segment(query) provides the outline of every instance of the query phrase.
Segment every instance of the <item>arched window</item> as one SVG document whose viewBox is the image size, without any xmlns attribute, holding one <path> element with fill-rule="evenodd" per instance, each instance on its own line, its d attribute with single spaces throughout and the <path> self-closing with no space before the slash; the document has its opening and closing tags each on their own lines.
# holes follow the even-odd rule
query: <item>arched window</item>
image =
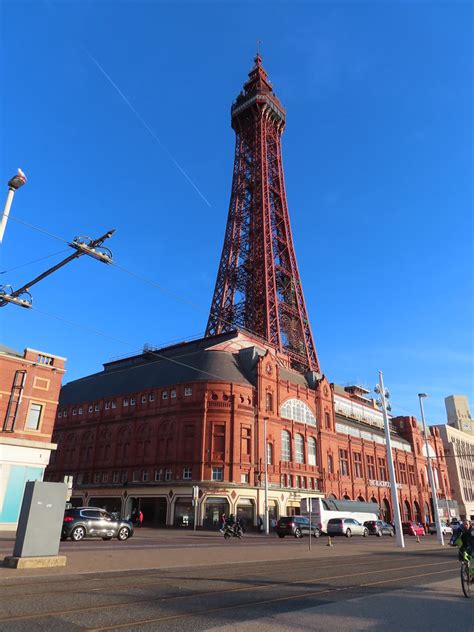
<svg viewBox="0 0 474 632">
<path fill-rule="evenodd" d="M 284 429 L 281 434 L 281 461 L 291 461 L 291 452 L 290 433 Z"/>
<path fill-rule="evenodd" d="M 282 418 L 292 420 L 314 426 L 316 426 L 316 419 L 312 411 L 306 403 L 297 399 L 288 399 L 282 406 L 280 412 Z"/>
<path fill-rule="evenodd" d="M 316 443 L 316 439 L 312 437 L 308 437 L 308 464 L 311 465 L 316 466 L 317 464 Z"/>
<path fill-rule="evenodd" d="M 304 458 L 304 440 L 302 435 L 296 433 L 295 438 L 295 462 L 298 463 L 304 463 L 305 459 Z"/>
<path fill-rule="evenodd" d="M 411 518 L 411 510 L 410 505 L 407 500 L 405 500 L 403 506 L 403 510 L 404 521 L 408 522 Z"/>
<path fill-rule="evenodd" d="M 273 463 L 273 444 L 269 442 L 267 444 L 267 464 L 272 465 Z"/>
</svg>

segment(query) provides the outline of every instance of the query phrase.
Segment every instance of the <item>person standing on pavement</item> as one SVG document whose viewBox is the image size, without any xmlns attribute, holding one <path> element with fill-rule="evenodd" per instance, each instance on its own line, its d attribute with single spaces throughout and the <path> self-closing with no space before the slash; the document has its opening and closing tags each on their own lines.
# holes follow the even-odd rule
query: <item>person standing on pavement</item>
<svg viewBox="0 0 474 632">
<path fill-rule="evenodd" d="M 140 510 L 138 513 L 137 523 L 137 527 L 141 527 L 143 522 L 143 512 Z"/>
</svg>

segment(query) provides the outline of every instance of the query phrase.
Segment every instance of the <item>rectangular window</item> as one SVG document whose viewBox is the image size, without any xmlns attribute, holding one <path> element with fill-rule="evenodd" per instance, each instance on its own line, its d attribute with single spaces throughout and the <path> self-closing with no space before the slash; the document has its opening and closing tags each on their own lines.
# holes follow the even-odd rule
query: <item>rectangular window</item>
<svg viewBox="0 0 474 632">
<path fill-rule="evenodd" d="M 273 394 L 270 392 L 266 392 L 266 411 L 272 411 L 273 409 Z"/>
<path fill-rule="evenodd" d="M 83 413 L 83 408 L 81 407 L 79 407 L 78 411 L 78 415 L 82 415 Z"/>
<path fill-rule="evenodd" d="M 244 427 L 241 430 L 241 452 L 242 456 L 246 457 L 250 457 L 251 447 L 251 429 Z"/>
<path fill-rule="evenodd" d="M 334 473 L 334 470 L 333 459 L 332 455 L 328 455 L 327 457 L 328 473 L 330 474 Z"/>
<path fill-rule="evenodd" d="M 142 470 L 142 480 L 143 482 L 147 482 L 149 479 L 149 475 L 148 470 L 144 469 L 146 470 Z"/>
<path fill-rule="evenodd" d="M 96 484 L 100 483 L 101 478 L 101 474 L 99 473 L 94 473 L 94 483 Z"/>
<path fill-rule="evenodd" d="M 286 485 L 286 475 L 284 474 L 283 473 L 280 477 L 280 485 L 281 487 L 285 487 Z"/>
<path fill-rule="evenodd" d="M 94 406 L 90 405 L 88 407 L 88 412 L 91 413 L 93 412 L 93 407 Z"/>
<path fill-rule="evenodd" d="M 185 387 L 184 391 L 184 395 L 187 396 L 191 396 L 192 394 L 192 387 Z"/>
<path fill-rule="evenodd" d="M 248 473 L 245 473 L 241 474 L 241 483 L 249 483 L 249 475 Z"/>
<path fill-rule="evenodd" d="M 127 471 L 122 471 L 121 477 L 121 481 L 122 483 L 127 482 L 128 478 L 128 474 Z"/>
<path fill-rule="evenodd" d="M 94 409 L 96 413 L 97 412 L 101 409 L 100 408 L 99 404 L 95 404 L 95 405 Z"/>
<path fill-rule="evenodd" d="M 76 416 L 77 414 L 77 409 L 75 408 L 73 408 L 72 413 L 73 416 Z"/>
<path fill-rule="evenodd" d="M 111 403 L 111 405 L 112 409 L 116 409 L 116 402 L 114 399 Z"/>
<path fill-rule="evenodd" d="M 170 469 L 166 469 L 165 472 L 165 481 L 171 481 L 172 477 L 172 470 Z"/>
<path fill-rule="evenodd" d="M 176 390 L 174 389 L 173 388 L 170 392 L 170 397 L 172 398 L 176 398 Z"/>
<path fill-rule="evenodd" d="M 114 471 L 113 474 L 113 483 L 119 483 L 120 479 L 120 472 L 118 471 Z"/>
<path fill-rule="evenodd" d="M 108 483 L 109 477 L 109 476 L 108 472 L 104 472 L 102 475 L 102 483 Z"/>
<path fill-rule="evenodd" d="M 330 420 L 330 414 L 327 412 L 325 412 L 325 421 L 326 429 L 330 429 L 331 425 Z"/>
<path fill-rule="evenodd" d="M 222 481 L 223 479 L 223 468 L 221 467 L 213 467 L 212 470 L 212 480 L 215 481 Z"/>
<path fill-rule="evenodd" d="M 168 398 L 168 393 L 167 391 L 163 391 L 162 394 L 162 400 L 167 400 Z"/>
<path fill-rule="evenodd" d="M 293 478 L 291 474 L 288 474 L 287 477 L 287 485 L 288 487 L 292 487 L 293 485 Z"/>
<path fill-rule="evenodd" d="M 139 471 L 133 471 L 132 480 L 134 482 L 139 482 L 140 480 L 140 475 Z"/>
<path fill-rule="evenodd" d="M 65 419 L 68 415 L 68 411 L 66 408 L 63 412 L 63 416 Z"/>
<path fill-rule="evenodd" d="M 32 403 L 29 409 L 25 427 L 28 429 L 37 430 L 39 429 L 43 406 L 38 404 L 34 404 Z"/>
<path fill-rule="evenodd" d="M 341 475 L 346 476 L 350 475 L 349 474 L 348 453 L 348 451 L 346 450 L 339 449 L 339 466 Z"/>
<path fill-rule="evenodd" d="M 59 417 L 57 418 L 62 418 L 62 411 L 59 411 L 57 416 Z"/>
<path fill-rule="evenodd" d="M 141 398 L 141 403 L 143 404 L 147 402 L 147 398 L 146 395 L 142 395 Z"/>
<path fill-rule="evenodd" d="M 136 404 L 136 399 L 135 397 L 131 397 L 130 400 L 130 405 L 132 406 Z"/>
<path fill-rule="evenodd" d="M 150 393 L 148 397 L 149 402 L 153 402 L 155 398 L 153 393 Z"/>
<path fill-rule="evenodd" d="M 156 469 L 155 471 L 155 475 L 154 477 L 155 481 L 161 481 L 162 479 L 162 469 Z"/>
<path fill-rule="evenodd" d="M 192 479 L 192 468 L 188 467 L 184 467 L 186 468 L 183 468 L 183 478 L 184 480 L 188 480 Z"/>
<path fill-rule="evenodd" d="M 294 480 L 295 478 L 295 488 L 299 488 L 300 486 L 300 479 L 299 475 L 295 475 Z"/>
<path fill-rule="evenodd" d="M 109 410 L 111 405 L 110 402 L 106 402 L 105 405 L 105 410 Z"/>
<path fill-rule="evenodd" d="M 406 485 L 408 481 L 407 480 L 406 464 L 404 463 L 400 463 L 399 465 L 400 479 L 401 483 Z"/>
<path fill-rule="evenodd" d="M 376 478 L 375 461 L 375 457 L 370 455 L 367 455 L 366 459 L 367 469 L 367 478 L 370 480 L 375 480 Z"/>
<path fill-rule="evenodd" d="M 388 481 L 387 473 L 386 462 L 384 458 L 379 457 L 378 459 L 379 475 L 379 480 L 384 481 Z"/>
<path fill-rule="evenodd" d="M 363 478 L 362 467 L 362 462 L 361 453 L 353 453 L 353 457 L 354 477 L 357 478 Z"/>
<path fill-rule="evenodd" d="M 415 477 L 415 470 L 413 465 L 409 465 L 408 467 L 409 481 L 410 485 L 414 485 L 416 484 Z"/>
<path fill-rule="evenodd" d="M 81 485 L 83 484 L 84 474 L 82 473 L 78 473 L 76 476 L 76 483 L 77 485 Z"/>
<path fill-rule="evenodd" d="M 128 398 L 124 398 L 123 401 L 123 405 L 124 407 L 128 407 L 129 406 L 129 402 Z"/>
<path fill-rule="evenodd" d="M 224 458 L 225 446 L 225 425 L 221 424 L 215 424 L 213 427 L 213 459 L 219 459 Z"/>
<path fill-rule="evenodd" d="M 304 490 L 306 487 L 306 478 L 307 477 L 303 476 L 301 478 L 301 486 Z"/>
</svg>

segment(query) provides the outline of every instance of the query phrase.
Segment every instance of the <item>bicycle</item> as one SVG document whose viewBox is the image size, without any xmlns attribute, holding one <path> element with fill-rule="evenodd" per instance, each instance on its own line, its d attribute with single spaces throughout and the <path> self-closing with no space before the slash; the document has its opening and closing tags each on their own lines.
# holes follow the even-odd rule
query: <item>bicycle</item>
<svg viewBox="0 0 474 632">
<path fill-rule="evenodd" d="M 472 562 L 472 557 L 468 551 L 463 551 L 462 554 L 463 559 L 461 565 L 460 573 L 461 577 L 461 583 L 463 592 L 466 598 L 470 598 L 472 596 L 474 581 L 474 567 L 471 562 Z"/>
</svg>

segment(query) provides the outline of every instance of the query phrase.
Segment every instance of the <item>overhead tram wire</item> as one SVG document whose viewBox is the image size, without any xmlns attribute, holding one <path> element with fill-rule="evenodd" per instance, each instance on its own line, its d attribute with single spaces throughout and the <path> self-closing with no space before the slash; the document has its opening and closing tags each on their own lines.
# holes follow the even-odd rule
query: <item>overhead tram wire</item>
<svg viewBox="0 0 474 632">
<path fill-rule="evenodd" d="M 122 272 L 143 282 L 157 289 L 178 301 L 191 307 L 197 311 L 206 313 L 211 316 L 215 316 L 214 312 L 209 312 L 208 309 L 193 302 L 179 294 L 175 293 L 156 282 L 117 264 L 113 259 L 110 263 L 110 265 L 115 267 Z M 17 218 L 11 218 L 15 221 L 37 231 L 50 236 L 55 239 L 70 245 L 70 241 L 43 229 Z M 260 334 L 249 329 L 244 330 L 250 334 L 260 339 L 261 338 Z M 220 318 L 221 322 L 234 328 L 235 324 L 222 318 Z"/>
<path fill-rule="evenodd" d="M 19 269 L 33 264 L 46 259 L 68 252 L 68 250 L 63 250 L 56 252 L 33 260 L 15 267 L 7 269 L 7 270 L 0 271 L 0 275 L 8 273 Z"/>
<path fill-rule="evenodd" d="M 101 331 L 92 329 L 63 317 L 45 312 L 33 306 L 31 309 L 46 317 L 61 321 L 94 334 L 130 347 L 134 346 L 130 342 L 107 334 Z M 220 381 L 228 382 L 229 380 L 220 375 L 198 368 L 184 362 L 179 361 L 153 350 L 147 350 L 146 353 L 155 356 L 159 360 L 166 360 L 174 364 L 179 365 L 197 372 L 203 373 Z M 141 368 L 142 365 L 137 365 L 135 366 L 130 366 L 114 371 L 114 374 L 124 371 L 129 371 L 137 368 Z M 92 379 L 95 375 L 77 379 L 82 380 Z"/>
</svg>

